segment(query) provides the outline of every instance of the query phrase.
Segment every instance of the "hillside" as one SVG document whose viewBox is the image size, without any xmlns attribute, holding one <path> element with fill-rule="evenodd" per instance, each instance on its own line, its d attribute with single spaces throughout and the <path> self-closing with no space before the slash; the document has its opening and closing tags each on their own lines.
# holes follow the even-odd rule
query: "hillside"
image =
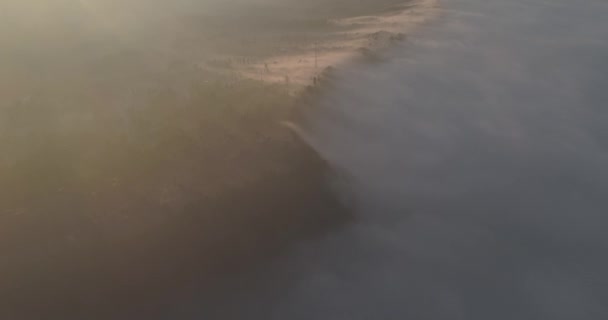
<svg viewBox="0 0 608 320">
<path fill-rule="evenodd" d="M 328 187 L 330 167 L 281 122 L 293 120 L 299 102 L 293 88 L 305 85 L 314 72 L 297 81 L 265 81 L 285 78 L 268 67 L 268 61 L 281 56 L 291 61 L 296 54 L 310 55 L 310 43 L 331 43 L 343 31 L 353 32 L 360 24 L 341 25 L 335 22 L 369 13 L 391 17 L 411 9 L 393 1 L 258 1 L 226 5 L 218 1 L 196 2 L 183 0 L 174 3 L 142 1 L 81 1 L 55 0 L 43 2 L 3 1 L 0 35 L 0 95 L 0 233 L 1 279 L 5 279 L 0 289 L 0 317 L 10 319 L 116 319 L 116 315 L 154 313 L 161 307 L 155 302 L 167 300 L 193 278 L 213 280 L 248 268 L 283 251 L 293 242 L 335 228 L 352 218 Z M 265 77 L 257 78 L 259 69 L 271 69 Z"/>
</svg>

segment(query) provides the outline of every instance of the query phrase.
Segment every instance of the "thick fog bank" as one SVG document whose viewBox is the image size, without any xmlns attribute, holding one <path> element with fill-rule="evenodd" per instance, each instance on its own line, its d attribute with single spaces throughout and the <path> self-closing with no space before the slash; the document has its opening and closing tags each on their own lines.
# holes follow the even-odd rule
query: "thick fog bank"
<svg viewBox="0 0 608 320">
<path fill-rule="evenodd" d="M 608 91 L 604 89 L 608 81 L 608 5 L 600 0 L 577 3 L 566 1 L 445 0 L 443 19 L 410 38 L 407 44 L 393 51 L 385 62 L 337 71 L 333 88 L 309 116 L 308 138 L 319 151 L 349 177 L 348 192 L 353 194 L 359 221 L 348 229 L 312 243 L 306 243 L 280 266 L 291 282 L 278 295 L 249 297 L 224 308 L 247 318 L 274 319 L 600 319 L 608 318 L 608 259 L 606 255 L 608 247 Z"/>
</svg>

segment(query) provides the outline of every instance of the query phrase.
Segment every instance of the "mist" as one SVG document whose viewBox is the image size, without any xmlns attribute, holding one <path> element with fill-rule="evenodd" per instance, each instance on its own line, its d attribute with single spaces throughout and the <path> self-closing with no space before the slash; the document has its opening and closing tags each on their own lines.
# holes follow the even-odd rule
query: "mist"
<svg viewBox="0 0 608 320">
<path fill-rule="evenodd" d="M 142 300 L 151 319 L 469 319 L 608 319 L 608 234 L 608 90 L 608 6 L 603 0 L 589 0 L 583 4 L 565 0 L 444 0 L 440 17 L 407 35 L 407 40 L 370 59 L 360 58 L 333 69 L 321 88 L 295 102 L 284 87 L 244 80 L 235 84 L 223 73 L 199 68 L 204 62 L 227 55 L 265 58 L 277 52 L 276 40 L 287 26 L 305 36 L 324 28 L 326 18 L 367 14 L 376 5 L 370 1 L 200 1 L 4 0 L 0 5 L 0 106 L 8 116 L 0 118 L 2 192 L 5 238 L 18 240 L 6 250 L 11 286 L 7 286 L 12 315 L 28 314 L 30 301 L 50 301 L 48 309 L 59 314 L 75 312 L 74 320 L 95 311 L 91 318 L 109 319 L 114 295 L 129 311 L 135 295 Z M 206 267 L 226 257 L 247 271 L 228 276 L 222 290 L 208 290 Z M 301 138 L 277 126 L 292 106 L 301 107 Z M 352 211 L 350 219 L 335 218 L 337 198 Z M 158 301 L 148 297 L 148 285 L 160 292 Z M 236 199 L 216 195 L 237 188 Z M 265 248 L 282 247 L 267 260 Z M 115 283 L 131 290 L 117 295 Z M 329 187 L 323 168 L 331 167 Z M 229 256 L 233 247 L 244 259 Z M 386 6 L 402 2 L 385 0 Z"/>
<path fill-rule="evenodd" d="M 443 2 L 444 17 L 410 37 L 408 42 L 387 54 L 382 62 L 346 66 L 333 74 L 331 87 L 307 115 L 307 139 L 339 172 L 336 193 L 345 195 L 357 214 L 355 224 L 317 241 L 307 242 L 279 263 L 280 276 L 269 276 L 267 281 L 287 282 L 275 297 L 246 297 L 245 312 L 224 305 L 224 313 L 263 319 L 605 319 L 608 315 L 607 267 L 608 157 L 608 93 L 601 88 L 608 82 L 608 30 L 606 2 L 592 1 L 581 4 L 565 1 L 497 1 L 456 0 Z"/>
</svg>

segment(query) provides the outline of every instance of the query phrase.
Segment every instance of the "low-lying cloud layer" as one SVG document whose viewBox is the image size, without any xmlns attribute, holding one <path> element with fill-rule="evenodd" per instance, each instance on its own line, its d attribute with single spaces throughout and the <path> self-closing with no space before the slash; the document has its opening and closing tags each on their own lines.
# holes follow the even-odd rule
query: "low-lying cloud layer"
<svg viewBox="0 0 608 320">
<path fill-rule="evenodd" d="M 336 166 L 350 175 L 350 192 L 354 193 L 359 222 L 329 238 L 306 244 L 279 267 L 292 282 L 281 289 L 280 298 L 246 298 L 236 316 L 265 319 L 605 319 L 608 315 L 607 269 L 608 177 L 607 91 L 601 88 L 607 83 L 608 31 L 608 6 L 601 1 L 586 2 L 584 6 L 567 1 L 501 1 L 456 0 L 444 2 L 445 18 L 397 49 L 386 63 L 356 67 L 338 72 L 334 90 L 326 96 L 311 117 L 310 140 Z"/>
</svg>

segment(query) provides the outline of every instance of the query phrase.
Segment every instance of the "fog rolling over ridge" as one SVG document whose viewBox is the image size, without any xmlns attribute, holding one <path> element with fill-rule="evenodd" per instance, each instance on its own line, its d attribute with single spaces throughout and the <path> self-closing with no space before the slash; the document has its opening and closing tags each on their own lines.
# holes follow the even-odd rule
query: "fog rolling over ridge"
<svg viewBox="0 0 608 320">
<path fill-rule="evenodd" d="M 439 16 L 378 54 L 363 50 L 365 57 L 338 67 L 297 103 L 289 90 L 290 77 L 276 84 L 240 77 L 231 60 L 245 61 L 269 72 L 279 68 L 270 62 L 285 50 L 306 55 L 301 46 L 314 48 L 306 64 L 316 66 L 317 39 L 324 39 L 326 48 L 339 48 L 350 27 L 329 25 L 328 19 L 374 14 L 403 0 L 0 0 L 0 240 L 0 319 L 138 319 L 415 320 L 608 319 L 608 2 L 604 0 L 442 0 Z M 291 107 L 302 113 L 302 122 L 292 126 L 335 169 L 330 191 L 325 182 L 327 164 L 280 123 L 291 119 Z M 352 212 L 343 213 L 333 195 L 341 196 Z"/>
<path fill-rule="evenodd" d="M 444 0 L 444 18 L 410 38 L 408 43 L 392 51 L 385 62 L 337 70 L 332 88 L 308 116 L 308 140 L 341 171 L 347 172 L 359 221 L 343 231 L 304 245 L 283 261 L 280 267 L 296 281 L 281 291 L 280 298 L 249 297 L 238 315 L 266 319 L 608 319 L 608 233 L 608 90 L 608 3 L 598 0 L 576 3 L 569 1 Z"/>
</svg>

